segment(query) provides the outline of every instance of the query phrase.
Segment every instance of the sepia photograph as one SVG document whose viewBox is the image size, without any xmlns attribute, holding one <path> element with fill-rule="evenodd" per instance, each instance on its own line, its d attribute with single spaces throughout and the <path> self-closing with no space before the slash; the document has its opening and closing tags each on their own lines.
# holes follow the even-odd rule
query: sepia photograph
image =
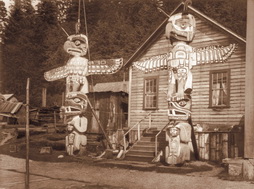
<svg viewBox="0 0 254 189">
<path fill-rule="evenodd" d="M 254 11 L 254 0 L 0 0 L 0 189 L 236 189 L 254 189 Z"/>
</svg>

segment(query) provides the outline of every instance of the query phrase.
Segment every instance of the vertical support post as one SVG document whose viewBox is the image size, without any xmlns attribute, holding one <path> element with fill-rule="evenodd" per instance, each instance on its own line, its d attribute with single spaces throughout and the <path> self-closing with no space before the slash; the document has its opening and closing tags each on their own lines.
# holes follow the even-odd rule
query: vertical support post
<svg viewBox="0 0 254 189">
<path fill-rule="evenodd" d="M 111 150 L 112 149 L 113 149 L 112 145 L 103 127 L 101 124 L 99 119 L 96 113 L 95 112 L 95 111 L 88 97 L 86 95 L 86 99 L 92 111 L 92 113 L 101 129 L 103 133 L 108 144 Z"/>
<path fill-rule="evenodd" d="M 155 157 L 157 157 L 158 153 L 157 144 L 158 146 L 157 141 L 157 136 L 156 134 L 155 141 Z"/>
<path fill-rule="evenodd" d="M 130 123 L 130 119 L 131 115 L 130 117 L 131 113 L 131 97 L 132 99 L 131 93 L 132 79 L 132 69 L 133 68 L 129 67 L 129 79 L 128 94 L 129 94 L 128 97 L 128 128 L 131 124 Z"/>
<path fill-rule="evenodd" d="M 65 92 L 62 92 L 62 97 L 61 106 L 64 106 L 65 98 Z"/>
<path fill-rule="evenodd" d="M 42 107 L 46 107 L 46 103 L 47 89 L 46 88 L 42 88 Z"/>
<path fill-rule="evenodd" d="M 254 24 L 253 20 L 254 16 L 254 0 L 247 0 L 247 25 L 246 46 L 246 61 L 245 88 L 245 116 L 244 137 L 244 158 L 254 158 L 254 149 L 253 151 L 254 142 L 253 137 L 254 139 L 254 125 L 253 127 L 254 119 L 254 100 L 253 96 L 254 92 L 254 87 L 253 83 L 254 79 L 254 55 L 253 51 L 254 47 Z"/>
<path fill-rule="evenodd" d="M 140 124 L 139 122 L 138 124 L 138 141 L 139 141 L 141 137 Z"/>
<path fill-rule="evenodd" d="M 126 152 L 126 141 L 125 134 L 123 139 L 124 145 L 124 152 Z"/>
<path fill-rule="evenodd" d="M 151 128 L 152 118 L 152 116 L 150 112 L 149 119 L 149 130 Z"/>
<path fill-rule="evenodd" d="M 55 132 L 57 132 L 56 119 L 56 112 L 55 110 L 53 115 L 54 117 L 54 124 Z"/>
<path fill-rule="evenodd" d="M 27 79 L 26 92 L 26 171 L 25 184 L 25 188 L 28 189 L 29 189 L 29 92 L 30 82 L 30 78 Z"/>
<path fill-rule="evenodd" d="M 2 56 L 3 54 L 2 49 L 0 52 L 0 61 L 1 59 L 0 64 L 0 91 L 3 92 L 3 60 L 2 62 L 3 58 Z"/>
</svg>

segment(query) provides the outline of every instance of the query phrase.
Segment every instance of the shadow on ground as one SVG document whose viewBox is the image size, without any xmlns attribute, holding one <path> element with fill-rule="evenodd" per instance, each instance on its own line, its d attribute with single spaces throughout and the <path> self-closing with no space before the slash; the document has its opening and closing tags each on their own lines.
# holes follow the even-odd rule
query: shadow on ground
<svg viewBox="0 0 254 189">
<path fill-rule="evenodd" d="M 207 172 L 212 173 L 209 175 L 215 176 L 221 174 L 221 178 L 224 179 L 226 178 L 225 174 L 220 173 L 223 170 L 220 165 L 212 162 L 193 161 L 189 162 L 184 165 L 180 167 L 173 166 L 169 166 L 162 163 L 158 163 L 154 164 L 153 163 L 133 162 L 122 160 L 110 159 L 100 158 L 102 159 L 95 158 L 96 154 L 88 154 L 85 156 L 68 156 L 65 151 L 64 147 L 64 143 L 63 139 L 66 138 L 64 134 L 55 133 L 53 134 L 48 134 L 32 135 L 30 138 L 29 155 L 29 159 L 35 161 L 60 162 L 74 162 L 91 165 L 103 167 L 107 167 L 120 168 L 141 171 L 154 171 L 160 173 L 186 174 Z M 10 143 L 0 146 L 0 153 L 3 154 L 25 159 L 26 157 L 26 142 L 24 137 L 21 137 Z M 52 147 L 53 150 L 51 154 L 40 154 L 41 147 L 48 147 Z M 11 150 L 15 146 L 16 150 Z"/>
</svg>

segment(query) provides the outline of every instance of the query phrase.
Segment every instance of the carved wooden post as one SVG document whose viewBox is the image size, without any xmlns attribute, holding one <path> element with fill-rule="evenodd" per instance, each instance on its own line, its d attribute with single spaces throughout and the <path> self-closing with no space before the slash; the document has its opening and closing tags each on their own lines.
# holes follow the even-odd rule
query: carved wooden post
<svg viewBox="0 0 254 189">
<path fill-rule="evenodd" d="M 247 0 L 247 32 L 246 43 L 247 41 L 246 48 L 246 66 L 245 87 L 245 113 L 244 144 L 244 158 L 254 158 L 254 149 L 253 151 L 254 142 L 253 137 L 254 139 L 254 124 L 253 126 L 254 120 L 254 97 L 253 99 L 254 92 L 254 88 L 253 84 L 254 78 L 254 52 L 253 54 L 254 46 L 254 24 L 253 20 L 254 16 L 254 0 Z"/>
</svg>

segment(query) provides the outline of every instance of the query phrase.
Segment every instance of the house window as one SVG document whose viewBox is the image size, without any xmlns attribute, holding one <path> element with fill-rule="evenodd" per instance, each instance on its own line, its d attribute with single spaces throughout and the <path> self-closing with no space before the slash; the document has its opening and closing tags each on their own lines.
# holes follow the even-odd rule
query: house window
<svg viewBox="0 0 254 189">
<path fill-rule="evenodd" d="M 229 107 L 229 99 L 230 95 L 229 84 L 229 72 L 230 74 L 229 70 L 220 70 L 218 71 L 211 71 L 210 74 L 210 107 L 216 107 L 220 108 Z"/>
<path fill-rule="evenodd" d="M 144 81 L 144 98 L 143 105 L 144 109 L 157 109 L 158 99 L 158 78 L 156 77 L 145 78 Z"/>
</svg>

